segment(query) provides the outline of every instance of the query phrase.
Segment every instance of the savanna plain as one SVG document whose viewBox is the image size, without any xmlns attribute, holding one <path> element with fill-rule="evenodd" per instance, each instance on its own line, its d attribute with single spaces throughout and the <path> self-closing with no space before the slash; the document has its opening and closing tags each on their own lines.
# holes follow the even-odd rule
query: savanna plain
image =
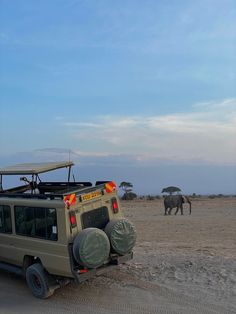
<svg viewBox="0 0 236 314">
<path fill-rule="evenodd" d="M 120 266 L 115 270 L 80 285 L 72 284 L 56 291 L 50 299 L 40 300 L 32 296 L 22 278 L 0 270 L 0 314 L 31 313 L 59 313 L 102 314 L 181 313 L 209 313 L 227 314 L 236 313 L 236 198 L 227 197 L 211 199 L 207 198 L 192 198 L 192 215 L 189 215 L 188 205 L 184 209 L 184 215 L 170 216 L 164 216 L 163 199 L 149 201 L 145 200 L 121 201 L 126 217 L 133 222 L 137 230 L 138 237 L 134 253 L 134 259 L 128 263 Z"/>
</svg>

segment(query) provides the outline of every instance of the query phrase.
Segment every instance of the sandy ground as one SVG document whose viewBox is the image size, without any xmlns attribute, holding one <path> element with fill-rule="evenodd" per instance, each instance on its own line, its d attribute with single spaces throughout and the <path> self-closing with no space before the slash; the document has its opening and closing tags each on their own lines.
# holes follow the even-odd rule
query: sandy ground
<svg viewBox="0 0 236 314">
<path fill-rule="evenodd" d="M 72 284 L 55 292 L 54 296 L 47 300 L 38 300 L 32 296 L 23 279 L 15 275 L 0 271 L 0 314 L 21 313 L 86 313 L 107 314 L 130 313 L 134 314 L 145 313 L 214 313 L 225 314 L 236 313 L 236 198 L 221 199 L 193 199 L 192 216 L 188 215 L 188 208 L 184 210 L 184 216 L 163 216 L 163 200 L 147 201 L 131 201 L 122 203 L 126 217 L 135 223 L 138 235 L 134 260 L 124 265 L 119 266 L 116 270 L 105 275 L 96 278 L 79 286 Z"/>
</svg>

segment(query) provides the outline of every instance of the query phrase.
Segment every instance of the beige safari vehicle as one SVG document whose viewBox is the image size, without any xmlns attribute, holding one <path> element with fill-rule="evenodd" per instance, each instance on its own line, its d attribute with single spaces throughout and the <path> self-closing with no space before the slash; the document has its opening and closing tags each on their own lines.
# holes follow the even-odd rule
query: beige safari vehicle
<svg viewBox="0 0 236 314">
<path fill-rule="evenodd" d="M 51 162 L 49 163 L 40 163 L 20 164 L 0 169 L 0 268 L 9 271 L 22 274 L 26 278 L 27 284 L 33 295 L 39 298 L 46 298 L 52 295 L 54 290 L 74 280 L 80 283 L 94 276 L 104 273 L 120 264 L 132 259 L 133 255 L 132 251 L 136 240 L 136 232 L 134 226 L 124 217 L 117 194 L 115 183 L 111 182 L 98 181 L 94 186 L 89 182 L 70 182 L 72 162 Z M 66 167 L 68 171 L 68 179 L 64 182 L 46 182 L 41 180 L 42 173 L 51 171 Z M 3 185 L 5 176 L 23 176 L 19 178 L 24 183 L 16 187 L 4 189 Z"/>
</svg>

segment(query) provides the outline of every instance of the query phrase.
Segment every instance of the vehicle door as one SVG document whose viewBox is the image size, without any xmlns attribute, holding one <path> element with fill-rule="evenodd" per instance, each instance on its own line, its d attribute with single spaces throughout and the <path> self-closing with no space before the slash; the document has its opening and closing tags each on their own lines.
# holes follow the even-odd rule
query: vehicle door
<svg viewBox="0 0 236 314">
<path fill-rule="evenodd" d="M 13 233 L 12 222 L 12 218 L 11 207 L 8 205 L 0 205 L 0 261 L 11 263 L 12 263 L 12 257 L 14 254 L 14 249 L 12 245 L 12 238 L 14 237 Z"/>
</svg>

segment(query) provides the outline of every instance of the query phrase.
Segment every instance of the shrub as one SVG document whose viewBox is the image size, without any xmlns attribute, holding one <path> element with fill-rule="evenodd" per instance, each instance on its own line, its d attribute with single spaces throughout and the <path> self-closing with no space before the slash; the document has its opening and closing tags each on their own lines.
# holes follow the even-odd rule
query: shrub
<svg viewBox="0 0 236 314">
<path fill-rule="evenodd" d="M 151 201 L 155 199 L 155 197 L 150 195 L 147 195 L 146 200 L 150 200 Z"/>
<path fill-rule="evenodd" d="M 128 192 L 124 193 L 124 194 L 121 199 L 124 200 L 133 200 L 137 198 L 137 195 L 135 193 L 131 192 Z"/>
</svg>

